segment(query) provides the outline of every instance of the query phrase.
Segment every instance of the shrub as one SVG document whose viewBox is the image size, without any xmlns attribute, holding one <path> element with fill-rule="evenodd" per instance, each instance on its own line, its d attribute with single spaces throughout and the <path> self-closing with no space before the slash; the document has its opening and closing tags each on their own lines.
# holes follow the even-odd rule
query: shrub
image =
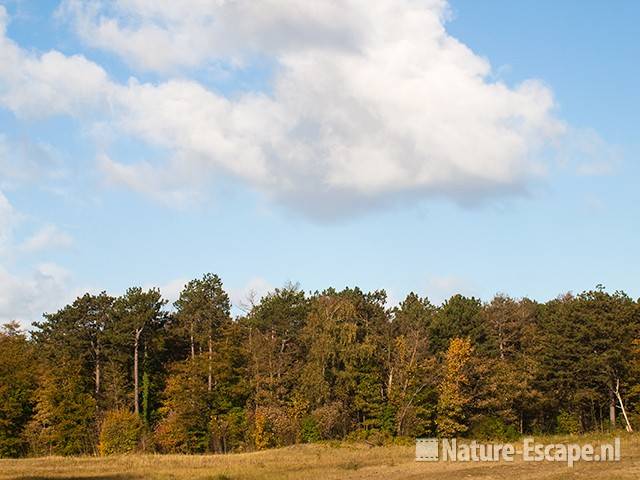
<svg viewBox="0 0 640 480">
<path fill-rule="evenodd" d="M 392 434 L 385 430 L 370 430 L 369 435 L 367 441 L 370 445 L 381 446 L 388 445 L 393 443 L 393 439 Z"/>
<path fill-rule="evenodd" d="M 297 435 L 299 431 L 297 421 L 289 415 L 289 410 L 285 407 L 270 406 L 266 407 L 258 407 L 253 416 L 253 438 L 256 449 L 260 450 L 268 448 L 279 447 L 295 443 L 297 439 Z"/>
<path fill-rule="evenodd" d="M 107 412 L 101 426 L 99 450 L 102 455 L 123 454 L 133 453 L 138 450 L 143 432 L 143 425 L 138 415 L 124 410 L 115 410 Z"/>
<path fill-rule="evenodd" d="M 254 429 L 253 434 L 255 447 L 257 450 L 261 450 L 275 446 L 275 441 L 273 431 L 267 415 L 262 409 L 257 409 L 254 415 Z"/>
<path fill-rule="evenodd" d="M 347 441 L 358 442 L 365 442 L 373 446 L 381 446 L 388 445 L 393 443 L 393 438 L 391 434 L 385 430 L 373 429 L 358 429 L 349 433 L 346 438 Z"/>
<path fill-rule="evenodd" d="M 517 429 L 512 425 L 507 425 L 502 419 L 494 417 L 483 417 L 472 425 L 471 437 L 481 440 L 498 440 L 511 441 L 517 439 L 520 435 Z"/>
<path fill-rule="evenodd" d="M 301 423 L 301 438 L 304 443 L 309 443 L 316 442 L 321 440 L 321 436 L 316 420 L 312 417 L 309 416 L 304 418 Z"/>
<path fill-rule="evenodd" d="M 319 432 L 321 439 L 329 439 L 341 436 L 342 431 L 346 429 L 345 425 L 346 421 L 345 416 L 345 409 L 341 402 L 332 402 L 315 409 L 312 414 Z"/>
<path fill-rule="evenodd" d="M 557 417 L 557 433 L 564 434 L 577 434 L 581 433 L 582 429 L 581 423 L 579 417 L 575 414 L 570 413 L 563 410 Z"/>
<path fill-rule="evenodd" d="M 240 408 L 233 408 L 227 413 L 218 415 L 214 415 L 211 421 L 211 434 L 214 452 L 226 453 L 232 451 L 243 451 L 246 447 L 246 433 L 248 428 L 246 416 L 244 410 Z"/>
</svg>

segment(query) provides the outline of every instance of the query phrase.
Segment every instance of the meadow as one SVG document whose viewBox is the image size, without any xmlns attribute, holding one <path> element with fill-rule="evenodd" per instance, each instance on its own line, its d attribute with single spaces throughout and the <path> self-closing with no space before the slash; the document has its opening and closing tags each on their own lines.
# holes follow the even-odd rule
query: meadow
<svg viewBox="0 0 640 480">
<path fill-rule="evenodd" d="M 284 448 L 248 453 L 221 455 L 141 455 L 98 457 L 48 457 L 13 460 L 0 460 L 0 479 L 40 480 L 49 479 L 133 480 L 138 479 L 176 480 L 185 479 L 219 480 L 280 479 L 382 479 L 386 480 L 423 479 L 543 480 L 586 479 L 619 480 L 640 478 L 640 436 L 623 435 L 621 462 L 593 463 L 578 462 L 572 469 L 561 463 L 541 463 L 525 462 L 518 458 L 512 463 L 468 463 L 416 462 L 412 446 L 390 446 L 372 447 L 364 444 L 328 443 L 297 445 Z M 578 443 L 608 441 L 608 437 L 584 437 L 562 438 L 544 438 L 545 442 L 574 442 Z"/>
</svg>

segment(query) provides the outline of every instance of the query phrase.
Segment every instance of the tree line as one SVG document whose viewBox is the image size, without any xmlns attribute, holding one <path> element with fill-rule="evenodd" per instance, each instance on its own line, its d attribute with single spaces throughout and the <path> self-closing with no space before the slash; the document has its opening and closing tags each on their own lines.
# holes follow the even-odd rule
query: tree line
<svg viewBox="0 0 640 480">
<path fill-rule="evenodd" d="M 622 292 L 609 293 L 602 287 L 576 295 L 567 294 L 545 303 L 499 295 L 488 302 L 456 294 L 439 306 L 411 292 L 397 307 L 388 308 L 385 291 L 364 292 L 357 288 L 306 293 L 293 284 L 276 290 L 247 306 L 245 313 L 232 319 L 230 300 L 218 275 L 207 274 L 188 283 L 171 309 L 157 289 L 131 288 L 119 297 L 86 294 L 55 313 L 45 314 L 28 334 L 11 322 L 0 329 L 0 456 L 100 454 L 140 451 L 187 453 L 244 451 L 332 439 L 352 439 L 378 443 L 404 437 L 428 436 L 490 438 L 513 438 L 523 434 L 605 431 L 640 424 L 640 304 Z"/>
</svg>

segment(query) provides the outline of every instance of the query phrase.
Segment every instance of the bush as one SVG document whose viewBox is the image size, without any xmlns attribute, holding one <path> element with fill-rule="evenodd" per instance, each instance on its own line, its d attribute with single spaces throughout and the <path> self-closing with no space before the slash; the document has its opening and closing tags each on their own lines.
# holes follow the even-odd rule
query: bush
<svg viewBox="0 0 640 480">
<path fill-rule="evenodd" d="M 578 416 L 565 411 L 562 411 L 557 417 L 557 433 L 564 434 L 578 434 L 582 432 L 582 428 L 580 420 Z"/>
<path fill-rule="evenodd" d="M 285 407 L 270 406 L 268 407 L 258 407 L 255 412 L 253 418 L 253 438 L 256 449 L 261 450 L 268 448 L 279 447 L 292 444 L 296 442 L 299 429 L 296 419 L 291 417 L 289 410 Z"/>
<path fill-rule="evenodd" d="M 314 420 L 321 439 L 330 439 L 342 436 L 342 431 L 346 429 L 345 409 L 341 402 L 332 402 L 316 409 L 311 413 Z"/>
<path fill-rule="evenodd" d="M 484 417 L 474 423 L 471 430 L 471 437 L 481 440 L 496 440 L 511 441 L 517 439 L 520 435 L 517 429 L 512 425 L 506 424 L 502 419 L 494 417 Z"/>
<path fill-rule="evenodd" d="M 257 450 L 263 450 L 275 446 L 275 435 L 274 437 L 272 426 L 267 415 L 263 409 L 257 409 L 254 415 L 253 420 L 254 426 L 253 431 L 254 445 Z"/>
<path fill-rule="evenodd" d="M 135 453 L 139 447 L 143 432 L 143 425 L 138 415 L 125 410 L 117 410 L 107 412 L 101 426 L 99 450 L 102 455 L 123 454 Z"/>
<path fill-rule="evenodd" d="M 225 453 L 233 451 L 243 451 L 246 447 L 246 433 L 248 429 L 246 416 L 244 410 L 240 408 L 234 408 L 224 414 L 216 415 L 212 418 L 210 426 L 213 447 L 213 451 L 218 452 Z"/>
<path fill-rule="evenodd" d="M 377 429 L 358 429 L 351 432 L 347 435 L 346 440 L 352 442 L 365 442 L 374 446 L 381 446 L 393 444 L 393 437 L 389 432 Z"/>
<path fill-rule="evenodd" d="M 312 417 L 309 416 L 304 418 L 301 423 L 301 438 L 304 443 L 312 443 L 321 440 L 321 436 L 316 420 Z"/>
<path fill-rule="evenodd" d="M 392 434 L 385 430 L 370 430 L 367 442 L 372 445 L 378 446 L 382 446 L 389 445 L 393 443 L 393 439 Z"/>
</svg>

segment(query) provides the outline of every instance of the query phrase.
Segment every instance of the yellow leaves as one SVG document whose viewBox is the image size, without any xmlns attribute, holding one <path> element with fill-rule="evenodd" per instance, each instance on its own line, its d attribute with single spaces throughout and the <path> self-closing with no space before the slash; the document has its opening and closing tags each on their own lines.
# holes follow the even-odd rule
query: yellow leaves
<svg viewBox="0 0 640 480">
<path fill-rule="evenodd" d="M 134 453 L 139 447 L 141 436 L 143 429 L 143 425 L 137 414 L 124 410 L 115 410 L 107 412 L 101 426 L 99 441 L 99 450 L 101 455 L 122 454 Z"/>
<path fill-rule="evenodd" d="M 450 341 L 445 357 L 443 378 L 438 388 L 439 395 L 437 409 L 438 414 L 436 421 L 440 435 L 447 437 L 466 431 L 467 427 L 464 423 L 465 417 L 464 410 L 470 400 L 466 390 L 468 379 L 465 369 L 471 358 L 473 348 L 469 339 L 455 338 Z"/>
<path fill-rule="evenodd" d="M 450 342 L 445 358 L 445 367 L 447 375 L 458 376 L 464 376 L 463 369 L 468 362 L 473 351 L 473 348 L 469 339 L 453 338 Z"/>
<path fill-rule="evenodd" d="M 271 446 L 272 438 L 272 433 L 268 431 L 268 419 L 266 414 L 262 409 L 257 409 L 254 416 L 254 443 L 257 450 L 263 450 Z"/>
</svg>

